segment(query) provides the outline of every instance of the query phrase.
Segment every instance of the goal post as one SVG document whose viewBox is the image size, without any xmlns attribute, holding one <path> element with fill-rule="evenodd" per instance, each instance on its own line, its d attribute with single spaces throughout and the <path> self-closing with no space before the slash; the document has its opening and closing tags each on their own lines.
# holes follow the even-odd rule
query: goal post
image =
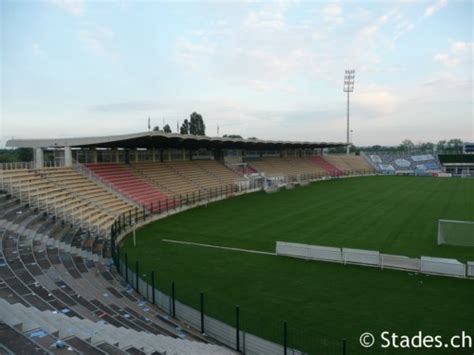
<svg viewBox="0 0 474 355">
<path fill-rule="evenodd" d="M 449 220 L 439 219 L 438 222 L 438 245 L 446 244 L 448 245 L 461 246 L 474 247 L 474 221 L 467 221 Z"/>
</svg>

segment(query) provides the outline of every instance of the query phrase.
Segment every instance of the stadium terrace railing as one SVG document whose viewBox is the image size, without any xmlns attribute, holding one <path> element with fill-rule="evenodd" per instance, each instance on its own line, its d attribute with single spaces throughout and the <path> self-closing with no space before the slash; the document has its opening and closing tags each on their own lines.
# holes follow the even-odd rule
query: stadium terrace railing
<svg viewBox="0 0 474 355">
<path fill-rule="evenodd" d="M 75 209 L 73 210 L 79 213 L 74 214 L 70 212 L 72 209 L 66 209 L 64 204 L 60 204 L 55 200 L 48 199 L 48 197 L 40 198 L 45 195 L 39 190 L 30 188 L 30 184 L 24 184 L 20 181 L 17 185 L 10 178 L 8 182 L 2 176 L 1 183 L 2 190 L 7 192 L 9 195 L 19 199 L 20 203 L 24 203 L 33 208 L 54 216 L 59 219 L 63 219 L 65 222 L 70 223 L 73 227 L 87 230 L 87 231 L 101 235 L 109 232 L 105 229 L 99 229 L 99 227 L 90 223 L 84 221 L 82 217 L 83 211 L 82 209 Z"/>
<path fill-rule="evenodd" d="M 88 205 L 94 206 L 96 209 L 104 211 L 105 213 L 111 217 L 115 217 L 116 214 L 108 208 L 100 205 L 98 204 L 94 201 L 88 198 L 83 197 L 73 190 L 68 187 L 63 185 L 57 184 L 55 180 L 50 178 L 47 174 L 42 172 L 43 171 L 39 171 L 38 174 L 43 178 L 51 183 L 67 192 L 78 199 L 83 200 L 81 201 L 86 201 Z"/>
<path fill-rule="evenodd" d="M 28 169 L 33 169 L 33 162 L 12 162 L 10 163 L 0 163 L 0 170 L 9 170 Z"/>
<path fill-rule="evenodd" d="M 89 169 L 84 165 L 75 161 L 73 163 L 73 168 L 79 173 L 88 178 L 92 180 L 98 185 L 113 193 L 133 206 L 138 206 L 136 202 L 131 199 L 121 190 L 110 183 Z"/>
</svg>

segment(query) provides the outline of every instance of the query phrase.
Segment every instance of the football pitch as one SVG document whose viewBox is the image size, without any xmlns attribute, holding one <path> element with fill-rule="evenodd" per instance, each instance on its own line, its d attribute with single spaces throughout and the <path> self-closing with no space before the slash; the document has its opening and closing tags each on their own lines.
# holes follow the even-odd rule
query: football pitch
<svg viewBox="0 0 474 355">
<path fill-rule="evenodd" d="M 469 179 L 452 179 L 405 177 L 360 177 L 319 182 L 306 186 L 271 194 L 261 192 L 240 196 L 193 209 L 156 222 L 137 231 L 137 246 L 133 248 L 130 237 L 121 252 L 127 254 L 130 265 L 139 259 L 142 278 L 148 279 L 151 270 L 155 270 L 157 287 L 168 294 L 171 282 L 175 280 L 177 300 L 199 309 L 199 293 L 204 292 L 206 314 L 235 325 L 235 304 L 240 306 L 242 330 L 282 343 L 282 321 L 288 321 L 289 346 L 314 354 L 339 354 L 343 337 L 348 341 L 348 354 L 393 353 L 375 345 L 370 352 L 359 346 L 359 335 L 367 331 L 378 335 L 385 330 L 399 334 L 414 335 L 419 331 L 431 335 L 453 336 L 464 330 L 474 336 L 474 280 L 431 276 L 398 271 L 300 260 L 282 257 L 162 242 L 168 239 L 263 251 L 274 252 L 276 240 L 311 244 L 377 250 L 386 253 L 416 257 L 423 255 L 453 258 L 463 261 L 474 260 L 474 247 L 437 246 L 437 219 L 474 220 L 474 181 Z"/>
</svg>

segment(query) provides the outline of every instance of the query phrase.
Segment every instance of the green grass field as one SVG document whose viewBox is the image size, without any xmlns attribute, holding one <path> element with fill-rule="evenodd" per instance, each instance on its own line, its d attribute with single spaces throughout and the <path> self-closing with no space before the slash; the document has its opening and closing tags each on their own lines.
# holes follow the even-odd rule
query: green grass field
<svg viewBox="0 0 474 355">
<path fill-rule="evenodd" d="M 401 177 L 363 177 L 320 182 L 275 194 L 255 193 L 218 202 L 173 216 L 144 227 L 137 232 L 138 246 L 133 248 L 128 238 L 124 248 L 131 263 L 138 259 L 144 274 L 155 269 L 158 287 L 165 292 L 169 291 L 171 280 L 175 281 L 179 300 L 194 307 L 199 308 L 199 291 L 206 294 L 206 314 L 234 324 L 234 304 L 241 306 L 242 326 L 245 330 L 281 343 L 281 321 L 287 320 L 290 333 L 290 346 L 316 354 L 339 354 L 341 338 L 348 338 L 349 354 L 368 353 L 358 345 L 358 336 L 367 330 L 377 334 L 384 330 L 410 335 L 420 330 L 426 334 L 452 336 L 463 330 L 474 336 L 474 280 L 469 280 L 413 274 L 407 272 L 300 260 L 288 258 L 166 243 L 162 239 L 172 239 L 273 252 L 277 240 L 378 250 L 382 252 L 410 256 L 438 256 L 455 258 L 462 261 L 474 260 L 474 248 L 438 246 L 436 242 L 437 219 L 474 220 L 474 181 L 466 179 L 448 179 Z M 377 346 L 371 353 L 384 353 Z"/>
</svg>

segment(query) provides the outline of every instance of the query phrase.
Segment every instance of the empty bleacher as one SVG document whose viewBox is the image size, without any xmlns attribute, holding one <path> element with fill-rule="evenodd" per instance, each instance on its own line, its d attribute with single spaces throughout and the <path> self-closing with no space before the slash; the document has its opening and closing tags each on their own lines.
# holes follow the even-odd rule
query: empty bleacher
<svg viewBox="0 0 474 355">
<path fill-rule="evenodd" d="M 33 354 L 61 354 L 65 353 L 88 354 L 177 354 L 224 354 L 232 352 L 224 348 L 210 344 L 197 333 L 170 319 L 167 314 L 153 306 L 122 281 L 115 270 L 108 267 L 109 245 L 102 237 L 75 229 L 30 208 L 13 199 L 9 199 L 5 193 L 0 194 L 0 353 Z"/>
<path fill-rule="evenodd" d="M 360 156 L 350 155 L 326 155 L 322 158 L 336 168 L 344 173 L 347 173 L 355 171 L 364 171 L 369 172 L 374 170 L 370 165 L 364 158 Z"/>
<path fill-rule="evenodd" d="M 138 162 L 131 165 L 140 175 L 149 180 L 164 191 L 168 192 L 169 195 L 184 195 L 193 191 L 199 190 L 199 186 L 186 176 L 179 174 L 166 163 L 154 162 Z"/>
<path fill-rule="evenodd" d="M 340 169 L 330 163 L 322 157 L 320 156 L 312 156 L 307 158 L 308 159 L 314 164 L 319 166 L 324 169 L 326 173 L 335 176 L 342 175 L 343 173 Z"/>
<path fill-rule="evenodd" d="M 223 181 L 219 180 L 216 176 L 211 173 L 203 168 L 200 167 L 199 163 L 192 161 L 170 161 L 165 163 L 179 175 L 193 181 L 196 185 L 202 189 L 206 190 L 218 187 L 223 185 Z"/>
<path fill-rule="evenodd" d="M 231 187 L 240 176 L 222 164 L 212 160 L 198 160 L 194 161 L 177 161 L 155 162 L 139 162 L 131 164 L 136 173 L 156 185 L 161 191 L 165 191 L 170 195 L 186 195 L 191 193 L 200 192 L 203 194 L 210 190 L 226 186 Z"/>
<path fill-rule="evenodd" d="M 72 317 L 68 317 L 60 313 L 47 310 L 41 311 L 33 307 L 26 307 L 19 303 L 11 304 L 0 298 L 0 317 L 4 320 L 3 328 L 9 327 L 11 335 L 11 329 L 19 329 L 20 334 L 30 339 L 38 339 L 35 345 L 42 350 L 61 343 L 70 348 L 90 354 L 106 354 L 100 349 L 108 349 L 108 353 L 118 351 L 131 353 L 130 348 L 137 349 L 143 353 L 164 354 L 187 354 L 191 355 L 226 354 L 232 354 L 233 352 L 219 346 L 175 338 L 159 334 L 153 334 L 149 332 L 115 326 L 111 324 Z"/>
<path fill-rule="evenodd" d="M 83 198 L 93 201 L 105 209 L 116 215 L 127 212 L 131 208 L 130 204 L 124 201 L 115 195 L 97 185 L 95 182 L 74 170 L 69 168 L 58 168 L 54 169 L 47 169 L 41 170 L 40 174 L 44 174 L 49 179 L 53 181 L 57 185 L 67 190 L 70 190 L 78 194 Z"/>
<path fill-rule="evenodd" d="M 109 183 L 122 193 L 127 196 L 138 204 L 148 206 L 151 204 L 157 204 L 168 199 L 168 196 L 154 185 L 136 174 L 131 168 L 124 164 L 87 164 L 86 167 L 92 171 L 95 175 Z"/>
<path fill-rule="evenodd" d="M 214 160 L 195 160 L 194 163 L 202 169 L 206 171 L 210 174 L 216 177 L 219 181 L 221 185 L 232 185 L 235 181 L 241 177 L 232 170 L 220 163 Z"/>
<path fill-rule="evenodd" d="M 372 164 L 372 165 L 376 167 L 378 171 L 386 173 L 393 173 L 398 171 L 407 172 L 415 172 L 419 173 L 424 172 L 437 172 L 444 171 L 437 155 L 431 154 L 400 153 L 386 152 L 379 152 L 377 153 L 369 153 L 365 154 Z"/>
<path fill-rule="evenodd" d="M 50 212 L 72 223 L 77 226 L 91 230 L 107 232 L 109 228 L 119 214 L 135 208 L 135 206 L 123 201 L 113 194 L 70 168 L 48 168 L 39 170 L 4 170 L 0 172 L 2 189 L 7 191 L 22 201 L 31 205 L 43 211 Z"/>
<path fill-rule="evenodd" d="M 249 166 L 257 171 L 265 173 L 266 176 L 285 176 L 298 177 L 309 174 L 320 175 L 324 173 L 324 170 L 319 166 L 304 158 L 296 157 L 269 157 L 258 160 L 252 160 L 248 161 Z"/>
</svg>

